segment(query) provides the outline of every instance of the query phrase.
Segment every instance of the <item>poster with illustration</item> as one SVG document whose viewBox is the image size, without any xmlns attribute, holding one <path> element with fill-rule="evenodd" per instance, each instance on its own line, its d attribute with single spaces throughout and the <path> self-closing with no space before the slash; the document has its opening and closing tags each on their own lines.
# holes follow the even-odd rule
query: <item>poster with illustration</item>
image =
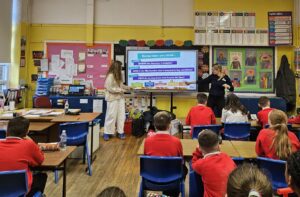
<svg viewBox="0 0 300 197">
<path fill-rule="evenodd" d="M 273 57 L 271 53 L 267 52 L 262 52 L 259 57 L 259 60 L 261 69 L 271 69 L 273 64 Z"/>
<path fill-rule="evenodd" d="M 248 68 L 250 69 L 245 69 L 245 76 L 244 80 L 245 84 L 256 84 L 256 76 L 255 78 L 256 74 L 256 70 L 252 68 Z"/>
<path fill-rule="evenodd" d="M 257 54 L 255 49 L 246 49 L 246 53 L 245 66 L 256 66 L 257 64 Z"/>
<path fill-rule="evenodd" d="M 260 75 L 260 88 L 265 89 L 269 89 L 273 87 L 273 85 L 272 72 L 261 72 Z"/>
<path fill-rule="evenodd" d="M 229 74 L 232 84 L 234 87 L 241 87 L 241 81 L 242 75 L 242 71 L 230 71 Z"/>
<path fill-rule="evenodd" d="M 241 69 L 242 56 L 242 52 L 230 52 L 230 68 L 233 69 Z"/>
<path fill-rule="evenodd" d="M 224 66 L 226 66 L 228 64 L 227 61 L 228 59 L 227 54 L 228 54 L 226 49 L 217 49 L 217 64 Z"/>
</svg>

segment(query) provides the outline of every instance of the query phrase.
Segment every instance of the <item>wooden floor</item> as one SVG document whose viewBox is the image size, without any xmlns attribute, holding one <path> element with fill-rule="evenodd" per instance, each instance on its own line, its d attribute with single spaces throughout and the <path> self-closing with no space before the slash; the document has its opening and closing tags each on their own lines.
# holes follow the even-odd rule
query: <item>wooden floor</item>
<svg viewBox="0 0 300 197">
<path fill-rule="evenodd" d="M 140 179 L 139 172 L 139 159 L 137 155 L 137 151 L 143 139 L 144 138 L 137 138 L 130 136 L 125 139 L 127 140 L 122 140 L 115 138 L 107 142 L 100 139 L 100 148 L 95 154 L 97 157 L 92 166 L 92 177 L 88 176 L 85 172 L 86 165 L 82 164 L 82 160 L 72 159 L 68 159 L 67 186 L 67 196 L 71 197 L 80 196 L 96 196 L 105 188 L 111 186 L 118 186 L 125 192 L 126 196 L 131 197 L 138 196 L 139 184 Z M 45 195 L 53 197 L 58 197 L 62 196 L 62 175 L 57 185 L 54 182 L 53 172 L 48 174 L 48 179 L 45 191 Z"/>
</svg>

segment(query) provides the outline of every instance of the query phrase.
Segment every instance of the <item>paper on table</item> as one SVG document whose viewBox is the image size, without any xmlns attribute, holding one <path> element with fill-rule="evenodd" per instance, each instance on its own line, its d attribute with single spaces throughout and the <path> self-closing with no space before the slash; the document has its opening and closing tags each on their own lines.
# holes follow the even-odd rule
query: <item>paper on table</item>
<svg viewBox="0 0 300 197">
<path fill-rule="evenodd" d="M 41 59 L 41 71 L 48 71 L 48 59 Z"/>
<path fill-rule="evenodd" d="M 0 116 L 7 117 L 13 117 L 13 113 L 5 113 Z"/>
<path fill-rule="evenodd" d="M 62 49 L 61 52 L 61 58 L 73 58 L 73 50 L 68 50 Z"/>
<path fill-rule="evenodd" d="M 102 113 L 103 109 L 103 100 L 98 99 L 94 99 L 93 102 L 93 112 L 95 112 Z"/>
</svg>

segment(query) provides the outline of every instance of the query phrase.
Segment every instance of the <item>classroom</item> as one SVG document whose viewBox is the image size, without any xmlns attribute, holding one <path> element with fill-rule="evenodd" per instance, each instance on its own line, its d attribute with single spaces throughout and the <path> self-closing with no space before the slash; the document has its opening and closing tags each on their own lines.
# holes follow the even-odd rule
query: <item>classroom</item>
<svg viewBox="0 0 300 197">
<path fill-rule="evenodd" d="M 125 197 L 141 196 L 153 197 L 186 196 L 194 197 L 277 196 L 300 196 L 300 0 L 131 0 L 0 0 L 0 197 L 17 196 L 53 197 L 66 196 Z"/>
</svg>

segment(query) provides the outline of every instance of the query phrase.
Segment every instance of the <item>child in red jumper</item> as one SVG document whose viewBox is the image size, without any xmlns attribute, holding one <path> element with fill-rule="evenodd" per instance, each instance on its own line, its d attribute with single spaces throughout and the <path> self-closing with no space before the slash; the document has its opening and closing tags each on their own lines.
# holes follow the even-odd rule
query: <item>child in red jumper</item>
<svg viewBox="0 0 300 197">
<path fill-rule="evenodd" d="M 199 145 L 193 154 L 192 163 L 192 168 L 197 174 L 201 175 L 204 188 L 204 197 L 208 197 L 225 196 L 226 192 L 226 188 L 227 182 L 228 177 L 231 172 L 236 166 L 232 159 L 226 154 L 220 152 L 219 145 L 219 139 L 217 134 L 210 130 L 205 130 L 199 133 L 198 139 Z"/>
<path fill-rule="evenodd" d="M 283 111 L 274 109 L 269 113 L 269 120 L 270 128 L 266 129 L 262 129 L 259 134 L 256 141 L 256 152 L 258 156 L 266 157 L 274 159 L 278 159 L 285 160 L 294 152 L 300 149 L 300 144 L 298 139 L 294 133 L 288 131 L 287 124 L 287 116 Z"/>
<path fill-rule="evenodd" d="M 211 108 L 206 106 L 208 97 L 203 93 L 200 93 L 197 95 L 198 105 L 191 108 L 186 118 L 186 125 L 191 125 L 191 134 L 192 136 L 193 126 L 200 125 L 205 125 L 216 124 L 216 119 L 214 113 L 211 109 Z"/>
<path fill-rule="evenodd" d="M 169 130 L 170 128 L 171 119 L 171 115 L 167 112 L 166 111 L 162 111 L 157 113 L 156 113 L 154 117 L 154 125 L 156 130 L 156 134 L 152 136 L 145 139 L 144 148 L 144 154 L 150 156 L 168 156 L 183 157 L 183 152 L 182 145 L 179 139 L 171 135 Z M 177 196 L 179 195 L 179 191 L 173 189 L 173 190 L 168 191 L 164 191 L 165 196 L 166 195 L 173 196 Z M 184 179 L 187 173 L 187 169 L 185 165 L 183 164 L 183 175 Z"/>
<path fill-rule="evenodd" d="M 258 101 L 258 106 L 263 109 L 261 110 L 257 113 L 257 117 L 260 124 L 261 124 L 262 128 L 264 128 L 267 123 L 268 125 L 268 117 L 269 113 L 274 109 L 272 108 L 270 108 L 270 101 L 268 97 L 264 96 L 260 97 Z"/>
</svg>

